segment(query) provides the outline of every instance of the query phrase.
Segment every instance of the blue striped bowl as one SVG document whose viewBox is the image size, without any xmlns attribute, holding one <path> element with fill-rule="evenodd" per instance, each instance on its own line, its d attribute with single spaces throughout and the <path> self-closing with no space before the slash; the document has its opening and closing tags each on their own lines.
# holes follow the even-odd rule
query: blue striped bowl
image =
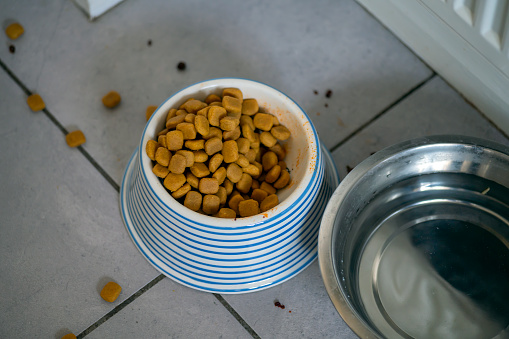
<svg viewBox="0 0 509 339">
<path fill-rule="evenodd" d="M 128 163 L 121 186 L 120 199 L 122 217 L 131 238 L 144 257 L 156 268 L 171 279 L 192 288 L 215 293 L 244 293 L 264 289 L 286 281 L 300 272 L 317 258 L 317 239 L 320 222 L 327 203 L 339 182 L 337 170 L 327 150 L 322 147 L 314 127 L 305 112 L 292 100 L 280 91 L 259 82 L 235 78 L 225 78 L 205 81 L 188 87 L 176 93 L 165 101 L 154 113 L 144 129 L 139 145 Z M 189 98 L 203 99 L 210 93 L 220 94 L 224 87 L 235 87 L 241 89 L 246 98 L 256 98 L 261 108 L 275 115 L 292 132 L 285 161 L 291 172 L 291 184 L 278 192 L 280 204 L 267 212 L 247 218 L 223 219 L 202 215 L 186 208 L 170 196 L 152 171 L 152 163 L 144 151 L 146 142 L 163 129 L 167 111 L 178 106 Z"/>
</svg>

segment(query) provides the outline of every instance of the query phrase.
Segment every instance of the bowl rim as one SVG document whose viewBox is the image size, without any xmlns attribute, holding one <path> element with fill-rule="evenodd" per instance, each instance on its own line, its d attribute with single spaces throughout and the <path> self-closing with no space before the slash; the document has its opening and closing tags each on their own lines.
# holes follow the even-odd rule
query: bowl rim
<svg viewBox="0 0 509 339">
<path fill-rule="evenodd" d="M 199 225 L 203 227 L 227 229 L 243 227 L 254 227 L 265 224 L 297 208 L 308 197 L 309 193 L 315 190 L 319 187 L 316 182 L 319 178 L 319 171 L 323 170 L 322 161 L 323 156 L 317 132 L 310 118 L 301 106 L 290 97 L 281 91 L 269 85 L 255 80 L 233 77 L 224 77 L 200 81 L 187 86 L 177 91 L 165 99 L 154 112 L 144 127 L 139 144 L 138 162 L 140 160 L 140 174 L 145 176 L 148 186 L 167 211 L 172 211 L 187 222 Z M 237 87 L 241 88 L 243 84 L 264 90 L 275 96 L 280 96 L 287 110 L 305 125 L 310 127 L 311 133 L 307 136 L 308 140 L 309 154 L 316 154 L 316 156 L 309 156 L 310 162 L 309 166 L 315 169 L 312 173 L 306 172 L 302 179 L 292 193 L 274 209 L 249 217 L 230 219 L 224 219 L 201 214 L 193 211 L 182 205 L 173 198 L 159 182 L 158 178 L 152 175 L 152 170 L 148 171 L 147 164 L 151 161 L 144 151 L 146 141 L 150 138 L 147 134 L 166 112 L 168 108 L 177 104 L 187 96 L 191 96 L 201 89 L 216 87 L 222 88 L 231 87 Z"/>
<path fill-rule="evenodd" d="M 497 142 L 476 137 L 460 135 L 433 135 L 403 141 L 387 147 L 366 158 L 358 165 L 342 180 L 329 200 L 322 219 L 318 240 L 318 260 L 323 281 L 329 296 L 337 311 L 351 329 L 361 338 L 384 338 L 373 327 L 368 324 L 352 305 L 339 282 L 334 266 L 334 260 L 332 256 L 332 239 L 338 210 L 345 200 L 351 188 L 355 186 L 369 171 L 391 158 L 404 151 L 440 144 L 451 144 L 480 147 L 509 155 L 509 147 Z"/>
</svg>

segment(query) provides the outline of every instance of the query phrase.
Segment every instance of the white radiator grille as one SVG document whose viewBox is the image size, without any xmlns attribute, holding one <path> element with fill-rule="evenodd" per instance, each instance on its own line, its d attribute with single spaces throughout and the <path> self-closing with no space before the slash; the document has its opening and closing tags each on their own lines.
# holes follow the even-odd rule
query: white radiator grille
<svg viewBox="0 0 509 339">
<path fill-rule="evenodd" d="M 509 68 L 508 64 L 509 56 L 509 0 L 420 0 L 423 4 L 444 21 L 463 38 L 507 76 L 509 76 Z"/>
</svg>

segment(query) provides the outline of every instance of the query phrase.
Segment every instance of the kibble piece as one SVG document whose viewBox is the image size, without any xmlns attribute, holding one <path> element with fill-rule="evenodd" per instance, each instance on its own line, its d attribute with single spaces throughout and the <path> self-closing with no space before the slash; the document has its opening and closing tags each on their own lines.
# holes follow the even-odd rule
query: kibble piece
<svg viewBox="0 0 509 339">
<path fill-rule="evenodd" d="M 270 151 L 268 152 L 266 152 L 262 157 L 262 163 L 263 169 L 264 171 L 268 171 L 273 167 L 278 164 L 278 158 L 276 154 L 274 152 Z"/>
<path fill-rule="evenodd" d="M 238 214 L 238 206 L 241 201 L 244 201 L 244 199 L 240 194 L 240 193 L 236 191 L 231 194 L 228 204 L 228 206 Z"/>
<path fill-rule="evenodd" d="M 223 148 L 223 143 L 221 139 L 219 138 L 212 138 L 208 140 L 205 143 L 204 147 L 205 151 L 209 156 L 221 151 Z"/>
<path fill-rule="evenodd" d="M 185 120 L 186 115 L 182 114 L 180 115 L 176 115 L 166 121 L 166 128 L 171 129 L 177 128 L 176 127 L 177 125 L 184 122 Z"/>
<path fill-rule="evenodd" d="M 256 128 L 251 117 L 246 115 L 242 115 L 240 119 L 240 124 L 241 126 L 245 124 L 249 125 L 251 128 L 251 129 L 255 130 Z"/>
<path fill-rule="evenodd" d="M 283 170 L 287 169 L 287 165 L 285 161 L 279 161 L 278 164 L 281 168 Z"/>
<path fill-rule="evenodd" d="M 146 153 L 149 158 L 150 159 L 154 161 L 155 159 L 155 155 L 156 151 L 159 146 L 158 142 L 157 142 L 154 140 L 148 140 L 146 144 Z"/>
<path fill-rule="evenodd" d="M 238 205 L 238 207 L 239 213 L 241 217 L 247 217 L 255 215 L 259 213 L 260 212 L 259 205 L 258 201 L 257 201 L 253 199 L 247 199 L 249 200 L 240 201 Z"/>
<path fill-rule="evenodd" d="M 73 333 L 69 333 L 60 338 L 63 339 L 75 339 L 77 338 L 76 335 L 74 335 Z"/>
<path fill-rule="evenodd" d="M 251 99 L 247 99 L 243 100 L 242 107 L 242 114 L 244 114 L 250 116 L 256 114 L 259 110 L 259 106 L 257 100 L 255 99 L 249 98 Z"/>
<path fill-rule="evenodd" d="M 218 127 L 219 125 L 220 127 L 220 120 L 227 116 L 227 111 L 224 107 L 218 106 L 211 106 L 208 112 L 208 118 L 210 125 Z"/>
<path fill-rule="evenodd" d="M 256 141 L 256 135 L 257 135 L 254 131 L 248 124 L 245 124 L 241 126 L 242 132 L 242 136 L 248 140 L 251 143 Z"/>
<path fill-rule="evenodd" d="M 188 113 L 185 109 L 179 109 L 179 111 L 178 109 L 176 113 L 177 117 L 179 115 L 184 115 L 184 119 L 185 117 Z"/>
<path fill-rule="evenodd" d="M 189 113 L 195 113 L 200 110 L 206 107 L 207 105 L 206 103 L 198 100 L 193 99 L 187 101 L 179 108 L 184 109 Z"/>
<path fill-rule="evenodd" d="M 250 191 L 253 179 L 252 178 L 249 174 L 243 173 L 240 180 L 239 181 L 236 185 L 237 190 L 242 193 L 247 193 Z"/>
<path fill-rule="evenodd" d="M 197 115 L 200 115 L 206 117 L 204 118 L 208 118 L 208 112 L 210 108 L 210 106 L 208 106 L 196 112 Z"/>
<path fill-rule="evenodd" d="M 176 115 L 177 109 L 173 108 L 169 110 L 166 117 L 166 122 L 171 118 L 175 117 Z"/>
<path fill-rule="evenodd" d="M 217 95 L 213 94 L 209 94 L 205 99 L 205 103 L 210 104 L 214 102 L 221 102 L 221 98 Z"/>
<path fill-rule="evenodd" d="M 250 149 L 245 155 L 247 159 L 248 159 L 250 163 L 252 163 L 256 160 L 257 152 L 255 149 Z"/>
<path fill-rule="evenodd" d="M 148 121 L 154 112 L 157 108 L 157 106 L 152 105 L 148 105 L 150 106 L 147 106 L 146 111 L 146 120 Z"/>
<path fill-rule="evenodd" d="M 120 102 L 121 101 L 121 97 L 119 93 L 115 91 L 111 91 L 103 97 L 102 100 L 103 105 L 109 108 L 113 108 L 117 106 Z"/>
<path fill-rule="evenodd" d="M 265 181 L 272 184 L 273 183 L 277 181 L 280 176 L 281 172 L 282 171 L 280 166 L 278 165 L 274 165 L 266 174 Z"/>
<path fill-rule="evenodd" d="M 273 126 L 278 126 L 280 125 L 279 118 L 278 120 L 277 116 L 273 115 L 272 118 L 273 116 Z"/>
<path fill-rule="evenodd" d="M 190 172 L 187 172 L 186 175 L 186 179 L 188 183 L 189 183 L 192 188 L 198 189 L 199 183 L 199 179 L 195 175 Z"/>
<path fill-rule="evenodd" d="M 222 163 L 223 161 L 223 155 L 219 153 L 217 153 L 211 157 L 208 167 L 211 173 L 217 172 L 216 171 Z"/>
<path fill-rule="evenodd" d="M 152 169 L 153 172 L 157 177 L 164 178 L 169 174 L 170 170 L 165 166 L 163 166 L 157 163 L 157 164 L 154 165 Z"/>
<path fill-rule="evenodd" d="M 118 283 L 111 281 L 110 280 L 103 288 L 100 293 L 100 296 L 106 301 L 110 302 L 114 302 L 118 297 L 121 292 L 121 287 Z"/>
<path fill-rule="evenodd" d="M 278 205 L 279 203 L 278 197 L 276 194 L 272 194 L 268 196 L 260 203 L 260 208 L 261 212 L 264 212 Z"/>
<path fill-rule="evenodd" d="M 201 115 L 197 115 L 194 122 L 196 131 L 201 135 L 203 136 L 207 136 L 209 134 L 210 128 L 209 122 L 207 118 L 206 117 Z"/>
<path fill-rule="evenodd" d="M 205 136 L 203 136 L 203 139 L 208 140 L 216 137 L 220 139 L 222 138 L 222 132 L 219 128 L 215 127 L 210 127 L 209 130 L 209 134 L 208 134 Z"/>
<path fill-rule="evenodd" d="M 199 184 L 199 189 L 200 193 L 205 194 L 215 194 L 217 193 L 219 189 L 219 185 L 217 179 L 213 178 L 201 178 Z"/>
<path fill-rule="evenodd" d="M 231 117 L 239 120 L 239 122 L 242 115 L 241 112 L 230 112 L 226 115 L 229 117 Z"/>
<path fill-rule="evenodd" d="M 223 183 L 224 188 L 225 187 L 227 195 L 229 196 L 232 193 L 233 189 L 233 184 L 230 180 L 226 178 Z"/>
<path fill-rule="evenodd" d="M 259 202 L 260 203 L 268 196 L 268 192 L 265 191 L 261 189 L 257 188 L 252 191 L 251 198 Z"/>
<path fill-rule="evenodd" d="M 232 140 L 228 140 L 223 143 L 222 152 L 222 154 L 224 158 L 224 162 L 227 163 L 232 163 L 238 160 L 239 157 L 238 148 L 236 141 Z"/>
<path fill-rule="evenodd" d="M 258 180 L 257 179 L 253 179 L 252 185 L 251 188 L 253 190 L 258 189 L 260 188 L 260 184 Z"/>
<path fill-rule="evenodd" d="M 195 139 L 196 137 L 196 130 L 194 124 L 186 122 L 185 122 L 178 124 L 176 127 L 177 130 L 181 131 L 183 135 L 183 139 L 186 140 Z"/>
<path fill-rule="evenodd" d="M 178 130 L 172 130 L 167 133 L 166 138 L 167 148 L 172 151 L 176 151 L 182 149 L 184 142 L 184 137 L 182 132 Z"/>
<path fill-rule="evenodd" d="M 264 131 L 270 131 L 273 126 L 273 117 L 271 114 L 263 113 L 258 113 L 254 115 L 253 122 L 256 128 L 257 128 Z"/>
<path fill-rule="evenodd" d="M 261 169 L 260 171 L 259 167 L 254 164 L 251 164 L 246 167 L 242 168 L 242 171 L 252 176 L 252 177 L 256 177 L 260 175 L 261 173 Z"/>
<path fill-rule="evenodd" d="M 280 161 L 284 159 L 286 156 L 286 152 L 282 146 L 278 143 L 277 143 L 272 147 L 271 146 L 270 150 L 277 154 L 278 158 Z"/>
<path fill-rule="evenodd" d="M 218 106 L 222 107 L 222 102 L 213 102 L 209 104 L 210 107 L 217 106 Z"/>
<path fill-rule="evenodd" d="M 254 141 L 251 142 L 250 147 L 254 149 L 259 149 L 260 147 L 260 134 L 256 133 L 254 135 Z"/>
<path fill-rule="evenodd" d="M 81 130 L 76 130 L 71 132 L 66 135 L 66 143 L 67 143 L 69 147 L 76 147 L 81 145 L 86 142 L 86 140 L 85 136 Z"/>
<path fill-rule="evenodd" d="M 241 113 L 242 111 L 242 101 L 237 98 L 229 96 L 224 96 L 222 100 L 222 105 L 226 111 L 226 112 L 231 113 Z"/>
<path fill-rule="evenodd" d="M 171 157 L 172 157 L 170 152 L 167 148 L 163 147 L 158 147 L 155 154 L 155 161 L 162 166 L 168 166 L 170 162 Z"/>
<path fill-rule="evenodd" d="M 290 176 L 287 170 L 282 170 L 279 179 L 273 184 L 274 188 L 279 189 L 283 188 L 288 185 L 290 178 Z"/>
<path fill-rule="evenodd" d="M 219 127 L 224 131 L 232 131 L 240 124 L 240 120 L 237 118 L 231 116 L 227 116 L 223 118 L 222 118 L 219 123 L 220 123 Z"/>
<path fill-rule="evenodd" d="M 226 140 L 237 140 L 241 135 L 241 131 L 240 126 L 237 126 L 234 130 L 230 131 L 224 131 L 223 134 L 223 139 Z"/>
<path fill-rule="evenodd" d="M 226 204 L 227 199 L 227 195 L 226 190 L 223 186 L 219 186 L 216 194 L 220 199 L 220 204 L 221 206 L 225 204 Z"/>
<path fill-rule="evenodd" d="M 277 190 L 271 185 L 268 183 L 264 181 L 260 183 L 260 189 L 264 190 L 265 191 L 270 195 L 271 194 L 275 194 Z"/>
<path fill-rule="evenodd" d="M 226 168 L 222 167 L 220 167 L 213 173 L 212 177 L 218 180 L 219 185 L 223 184 L 223 183 L 225 180 L 227 175 L 227 171 Z"/>
<path fill-rule="evenodd" d="M 249 151 L 250 147 L 250 142 L 245 138 L 239 138 L 236 140 L 239 153 L 244 154 L 245 154 Z"/>
<path fill-rule="evenodd" d="M 217 196 L 212 194 L 208 194 L 203 197 L 203 200 L 202 209 L 206 214 L 210 215 L 215 214 L 218 212 L 220 205 L 220 198 Z"/>
<path fill-rule="evenodd" d="M 236 98 L 242 102 L 243 100 L 243 94 L 240 89 L 236 88 L 224 88 L 222 93 L 223 97 L 226 96 L 228 96 Z"/>
<path fill-rule="evenodd" d="M 190 167 L 194 165 L 194 154 L 192 151 L 184 150 L 180 150 L 176 152 L 176 154 L 184 156 L 186 160 L 186 167 Z"/>
<path fill-rule="evenodd" d="M 194 151 L 194 159 L 195 163 L 202 163 L 206 161 L 207 161 L 208 157 L 207 153 L 203 150 L 197 150 L 199 151 Z"/>
<path fill-rule="evenodd" d="M 236 212 L 233 210 L 229 208 L 221 208 L 216 215 L 216 217 L 223 218 L 235 218 L 236 216 Z"/>
<path fill-rule="evenodd" d="M 158 144 L 162 147 L 167 148 L 166 139 L 166 135 L 159 135 L 158 138 Z"/>
<path fill-rule="evenodd" d="M 186 197 L 184 201 L 184 206 L 185 206 L 194 211 L 198 211 L 201 207 L 202 201 L 202 196 L 199 192 L 193 191 L 189 191 L 186 195 Z"/>
<path fill-rule="evenodd" d="M 284 126 L 280 125 L 272 128 L 270 132 L 271 132 L 272 136 L 279 140 L 287 140 L 291 135 L 290 131 Z"/>
<path fill-rule="evenodd" d="M 186 115 L 184 121 L 188 123 L 190 123 L 194 125 L 195 117 L 196 119 L 196 114 L 195 114 L 190 113 Z"/>
<path fill-rule="evenodd" d="M 166 128 L 162 130 L 156 135 L 158 136 L 162 135 L 166 135 L 167 134 L 169 130 Z"/>
<path fill-rule="evenodd" d="M 164 180 L 163 184 L 166 188 L 172 192 L 176 191 L 186 183 L 186 177 L 182 174 L 169 173 Z"/>
<path fill-rule="evenodd" d="M 34 112 L 43 110 L 46 106 L 43 100 L 39 94 L 31 94 L 27 99 L 27 103 L 32 111 L 34 111 Z"/>
<path fill-rule="evenodd" d="M 250 162 L 249 161 L 244 155 L 240 154 L 239 153 L 239 157 L 237 161 L 236 162 L 240 167 L 244 168 L 248 166 L 249 166 Z"/>
<path fill-rule="evenodd" d="M 12 40 L 14 40 L 18 38 L 24 33 L 24 29 L 22 25 L 18 23 L 13 23 L 9 25 L 8 25 L 6 29 L 5 30 L 6 35 Z"/>
<path fill-rule="evenodd" d="M 226 173 L 227 178 L 233 183 L 237 183 L 241 179 L 243 172 L 243 171 L 238 165 L 234 163 L 230 163 L 227 168 Z"/>
<path fill-rule="evenodd" d="M 202 178 L 207 176 L 211 173 L 210 172 L 206 165 L 203 163 L 198 162 L 197 164 L 195 161 L 195 163 L 190 169 L 192 173 L 193 174 L 198 178 Z"/>
<path fill-rule="evenodd" d="M 184 185 L 177 190 L 171 194 L 173 198 L 178 199 L 179 199 L 185 196 L 191 189 L 191 187 L 189 183 L 185 183 Z"/>
<path fill-rule="evenodd" d="M 182 155 L 178 154 L 174 154 L 170 159 L 168 169 L 169 167 L 170 172 L 177 174 L 181 174 L 184 173 L 186 166 L 186 158 Z"/>
<path fill-rule="evenodd" d="M 269 132 L 262 132 L 260 135 L 260 142 L 265 146 L 269 148 L 274 146 L 277 142 L 277 139 Z"/>
<path fill-rule="evenodd" d="M 198 140 L 186 140 L 184 144 L 185 147 L 189 149 L 194 151 L 199 150 L 204 148 L 204 146 L 205 140 L 201 139 L 196 139 Z"/>
</svg>

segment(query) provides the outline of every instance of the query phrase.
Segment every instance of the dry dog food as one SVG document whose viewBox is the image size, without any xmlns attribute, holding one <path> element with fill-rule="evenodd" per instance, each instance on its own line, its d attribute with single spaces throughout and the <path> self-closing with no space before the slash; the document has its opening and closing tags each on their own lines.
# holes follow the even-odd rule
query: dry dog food
<svg viewBox="0 0 509 339">
<path fill-rule="evenodd" d="M 146 120 L 148 121 L 152 115 L 153 113 L 157 108 L 157 106 L 149 105 L 151 106 L 147 106 L 146 111 Z"/>
<path fill-rule="evenodd" d="M 109 93 L 105 95 L 102 99 L 103 105 L 109 108 L 113 108 L 117 106 L 120 102 L 121 101 L 121 97 L 119 93 L 115 91 L 110 91 Z"/>
<path fill-rule="evenodd" d="M 103 288 L 100 293 L 101 297 L 106 301 L 110 302 L 114 302 L 118 297 L 121 291 L 121 286 L 115 282 L 111 281 L 110 280 Z"/>
<path fill-rule="evenodd" d="M 34 111 L 34 112 L 43 110 L 46 106 L 43 100 L 39 94 L 31 94 L 27 99 L 27 103 L 32 111 Z"/>
<path fill-rule="evenodd" d="M 81 145 L 86 142 L 86 140 L 85 136 L 81 130 L 76 130 L 71 132 L 66 135 L 66 141 L 69 147 L 76 147 Z"/>
<path fill-rule="evenodd" d="M 12 40 L 14 40 L 18 38 L 24 33 L 24 29 L 22 25 L 18 23 L 13 23 L 8 26 L 7 27 L 5 30 L 6 35 Z"/>
<path fill-rule="evenodd" d="M 76 335 L 72 334 L 74 333 L 71 333 L 67 334 L 60 338 L 63 339 L 75 339 L 77 338 Z"/>
<path fill-rule="evenodd" d="M 164 186 L 174 198 L 193 211 L 222 218 L 249 217 L 271 209 L 279 204 L 277 190 L 286 187 L 290 182 L 290 174 L 283 160 L 287 154 L 281 142 L 290 139 L 291 132 L 272 114 L 261 111 L 256 99 L 252 98 L 244 99 L 241 91 L 236 88 L 225 88 L 220 95 L 210 94 L 203 101 L 192 98 L 187 100 L 178 107 L 171 108 L 167 113 L 165 127 L 157 136 L 157 140 L 150 140 L 145 144 L 147 156 L 154 162 L 153 173 L 162 180 Z M 147 107 L 147 120 L 152 114 Z"/>
</svg>

